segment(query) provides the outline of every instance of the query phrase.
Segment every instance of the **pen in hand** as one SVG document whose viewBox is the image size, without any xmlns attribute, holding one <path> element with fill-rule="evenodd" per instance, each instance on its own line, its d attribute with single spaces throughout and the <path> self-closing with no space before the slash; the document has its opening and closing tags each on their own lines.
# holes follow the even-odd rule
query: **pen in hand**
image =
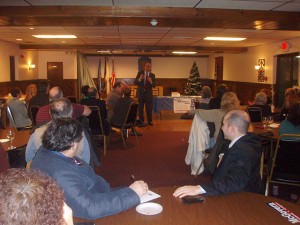
<svg viewBox="0 0 300 225">
<path fill-rule="evenodd" d="M 131 178 L 132 183 L 133 182 L 137 181 L 134 175 L 131 175 L 130 180 Z"/>
</svg>

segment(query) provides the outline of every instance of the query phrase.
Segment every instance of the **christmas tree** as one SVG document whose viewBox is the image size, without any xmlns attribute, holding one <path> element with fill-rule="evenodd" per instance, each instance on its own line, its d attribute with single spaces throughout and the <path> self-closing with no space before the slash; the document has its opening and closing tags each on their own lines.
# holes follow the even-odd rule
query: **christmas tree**
<svg viewBox="0 0 300 225">
<path fill-rule="evenodd" d="M 201 90 L 202 88 L 200 80 L 200 76 L 196 62 L 194 62 L 192 68 L 191 68 L 189 77 L 187 82 L 187 86 L 185 87 L 185 91 L 186 95 L 200 95 Z"/>
</svg>

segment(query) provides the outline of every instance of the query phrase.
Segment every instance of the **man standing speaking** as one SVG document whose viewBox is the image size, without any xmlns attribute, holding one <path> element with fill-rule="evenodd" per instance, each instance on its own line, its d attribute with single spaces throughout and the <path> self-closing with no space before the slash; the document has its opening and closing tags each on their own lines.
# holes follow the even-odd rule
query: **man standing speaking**
<svg viewBox="0 0 300 225">
<path fill-rule="evenodd" d="M 153 99 L 152 88 L 155 87 L 155 74 L 152 73 L 151 70 L 152 65 L 151 62 L 144 62 L 143 69 L 143 71 L 138 72 L 138 73 L 134 82 L 138 87 L 137 92 L 138 101 L 139 107 L 139 120 L 137 125 L 139 126 L 143 126 L 144 120 L 144 106 L 145 104 L 146 113 L 147 117 L 148 125 L 153 126 L 152 119 Z"/>
</svg>

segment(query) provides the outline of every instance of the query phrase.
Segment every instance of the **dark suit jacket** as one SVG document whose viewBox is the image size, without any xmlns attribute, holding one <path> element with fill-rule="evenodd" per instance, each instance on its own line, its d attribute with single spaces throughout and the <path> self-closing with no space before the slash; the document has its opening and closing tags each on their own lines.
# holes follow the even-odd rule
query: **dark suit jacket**
<svg viewBox="0 0 300 225">
<path fill-rule="evenodd" d="M 144 91 L 144 80 L 143 78 L 140 82 L 139 80 L 140 76 L 146 73 L 143 71 L 139 71 L 135 79 L 134 84 L 138 86 L 137 93 L 137 97 L 140 97 L 145 95 L 146 94 L 148 96 L 152 96 L 152 87 L 154 87 L 156 86 L 155 79 L 155 74 L 151 73 L 150 72 L 149 76 L 152 80 L 152 84 L 149 83 L 151 82 L 146 81 L 146 91 Z"/>
<path fill-rule="evenodd" d="M 213 175 L 212 179 L 210 183 L 206 185 L 201 185 L 207 193 L 207 195 L 218 195 L 231 193 L 236 192 L 244 191 L 255 192 L 259 193 L 261 185 L 260 168 L 260 163 L 262 151 L 261 143 L 259 137 L 252 133 L 249 133 L 239 139 L 231 148 L 226 151 L 222 160 L 219 166 L 215 171 Z"/>
<path fill-rule="evenodd" d="M 220 109 L 221 107 L 221 101 L 222 97 L 216 96 L 218 97 L 211 98 L 209 102 L 209 109 Z"/>
</svg>

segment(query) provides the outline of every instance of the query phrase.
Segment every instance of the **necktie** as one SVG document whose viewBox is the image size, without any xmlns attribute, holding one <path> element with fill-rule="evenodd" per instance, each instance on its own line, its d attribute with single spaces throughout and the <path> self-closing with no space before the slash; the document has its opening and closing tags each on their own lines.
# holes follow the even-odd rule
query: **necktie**
<svg viewBox="0 0 300 225">
<path fill-rule="evenodd" d="M 145 73 L 144 82 L 144 90 L 146 90 L 146 85 L 148 74 L 149 73 Z"/>
</svg>

